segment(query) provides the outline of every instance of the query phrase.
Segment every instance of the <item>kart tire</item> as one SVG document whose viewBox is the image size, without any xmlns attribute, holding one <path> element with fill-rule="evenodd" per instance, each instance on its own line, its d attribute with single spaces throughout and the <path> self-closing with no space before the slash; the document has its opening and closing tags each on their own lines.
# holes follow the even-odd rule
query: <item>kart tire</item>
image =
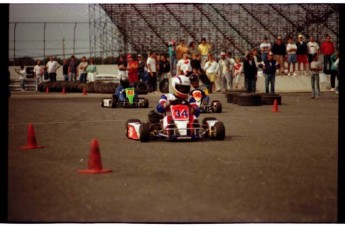
<svg viewBox="0 0 345 226">
<path fill-rule="evenodd" d="M 277 99 L 278 106 L 279 105 L 281 105 L 281 96 L 278 94 L 266 94 L 266 93 L 261 95 L 261 104 L 264 105 L 272 105 L 274 104 L 274 100 Z"/>
<path fill-rule="evenodd" d="M 160 81 L 159 85 L 159 89 L 161 93 L 169 93 L 169 79 L 165 78 L 161 81 Z"/>
<path fill-rule="evenodd" d="M 238 105 L 243 106 L 260 106 L 261 104 L 261 96 L 260 94 L 248 93 L 243 93 L 239 95 L 238 96 Z"/>
<path fill-rule="evenodd" d="M 135 92 L 138 94 L 147 94 L 149 91 L 149 87 L 147 83 L 145 82 L 138 82 L 138 83 L 135 88 Z"/>
<path fill-rule="evenodd" d="M 213 138 L 217 140 L 224 140 L 225 138 L 225 127 L 223 123 L 219 121 L 214 124 L 214 136 Z"/>
<path fill-rule="evenodd" d="M 212 104 L 212 111 L 217 113 L 221 113 L 222 111 L 222 105 L 220 101 L 212 101 L 211 106 Z"/>
<path fill-rule="evenodd" d="M 143 142 L 148 142 L 150 138 L 150 127 L 149 123 L 142 123 L 139 129 L 140 133 L 140 141 Z"/>
<path fill-rule="evenodd" d="M 147 108 L 149 107 L 149 100 L 145 98 L 144 99 L 144 106 L 142 107 Z"/>
</svg>

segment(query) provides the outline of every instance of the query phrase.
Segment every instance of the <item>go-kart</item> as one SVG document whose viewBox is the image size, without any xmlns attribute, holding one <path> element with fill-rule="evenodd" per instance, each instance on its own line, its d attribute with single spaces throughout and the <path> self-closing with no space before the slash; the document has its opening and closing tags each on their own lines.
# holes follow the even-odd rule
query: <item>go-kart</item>
<svg viewBox="0 0 345 226">
<path fill-rule="evenodd" d="M 120 107 L 129 108 L 147 108 L 149 107 L 149 103 L 148 99 L 144 98 L 140 98 L 135 95 L 135 89 L 133 88 L 126 88 L 124 90 L 126 97 L 127 98 L 123 101 L 119 101 L 117 96 L 114 94 L 109 98 L 103 98 L 101 103 L 101 107 L 114 108 Z"/>
<path fill-rule="evenodd" d="M 178 104 L 176 105 L 170 105 L 170 109 L 171 115 L 164 114 L 159 114 L 153 111 L 150 112 L 151 116 L 149 114 L 149 122 L 142 122 L 138 119 L 129 119 L 126 123 L 126 136 L 130 139 L 139 140 L 142 142 L 147 142 L 153 139 L 161 139 L 173 141 L 188 140 L 196 140 L 204 138 L 209 138 L 217 140 L 224 140 L 225 136 L 225 126 L 222 122 L 213 117 L 207 117 L 203 119 L 201 124 L 190 113 L 190 106 L 183 104 Z M 166 120 L 167 124 L 165 128 L 163 128 L 163 121 Z"/>
<path fill-rule="evenodd" d="M 209 104 L 203 93 L 204 92 L 199 89 L 194 89 L 196 90 L 191 91 L 191 95 L 195 100 L 199 108 L 201 113 L 213 112 L 220 113 L 222 112 L 222 105 L 220 101 L 219 100 L 215 100 L 211 101 L 211 104 Z"/>
</svg>

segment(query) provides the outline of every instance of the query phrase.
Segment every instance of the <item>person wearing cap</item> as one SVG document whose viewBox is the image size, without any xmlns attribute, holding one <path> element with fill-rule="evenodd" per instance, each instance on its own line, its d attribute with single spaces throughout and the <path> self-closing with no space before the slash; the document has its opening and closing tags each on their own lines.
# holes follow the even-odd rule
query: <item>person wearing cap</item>
<svg viewBox="0 0 345 226">
<path fill-rule="evenodd" d="M 288 39 L 288 43 L 286 47 L 287 55 L 288 69 L 287 74 L 288 72 L 288 76 L 292 75 L 296 76 L 295 69 L 295 64 L 297 61 L 297 57 L 296 53 L 297 49 L 297 45 L 294 43 L 292 37 L 289 37 Z M 291 63 L 292 65 L 292 71 L 290 74 Z"/>
<path fill-rule="evenodd" d="M 274 56 L 272 52 L 269 52 L 268 57 L 267 55 L 267 60 L 263 61 L 263 72 L 265 76 L 265 91 L 268 95 L 268 93 L 274 94 L 275 92 L 275 77 L 276 71 L 279 67 L 279 64 L 273 59 L 273 55 Z M 270 93 L 269 91 L 269 84 L 270 86 Z"/>
<path fill-rule="evenodd" d="M 279 64 L 280 65 L 279 74 L 282 75 L 284 74 L 284 61 L 286 54 L 286 47 L 284 43 L 283 42 L 282 37 L 278 36 L 276 41 L 272 47 L 271 52 L 274 54 L 273 59 L 277 61 Z"/>
<path fill-rule="evenodd" d="M 303 35 L 299 34 L 298 37 L 298 41 L 296 42 L 297 50 L 296 52 L 297 56 L 297 60 L 299 75 L 307 75 L 308 73 L 307 71 L 309 70 L 308 63 L 308 50 L 307 43 L 303 41 Z M 302 71 L 301 64 L 303 64 L 303 69 Z"/>
<path fill-rule="evenodd" d="M 187 75 L 192 72 L 191 60 L 188 58 L 190 58 L 189 54 L 185 53 L 183 54 L 183 58 L 178 61 L 177 64 L 177 75 Z"/>
<path fill-rule="evenodd" d="M 262 43 L 260 44 L 260 48 L 262 61 L 265 61 L 267 58 L 268 53 L 271 51 L 271 44 L 272 43 L 268 42 L 268 38 L 265 36 Z"/>
<path fill-rule="evenodd" d="M 232 77 L 230 73 L 231 66 L 230 64 L 230 60 L 226 57 L 226 53 L 225 52 L 221 52 L 220 57 L 219 64 L 220 80 L 220 84 L 218 84 L 221 88 L 223 92 L 227 92 L 225 91 L 232 89 L 232 79 L 229 77 Z"/>
</svg>

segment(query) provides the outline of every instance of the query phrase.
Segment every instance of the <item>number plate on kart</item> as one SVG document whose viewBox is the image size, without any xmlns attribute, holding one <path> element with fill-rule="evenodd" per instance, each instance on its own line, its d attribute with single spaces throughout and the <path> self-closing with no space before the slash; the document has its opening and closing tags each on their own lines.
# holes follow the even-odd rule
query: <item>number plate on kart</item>
<svg viewBox="0 0 345 226">
<path fill-rule="evenodd" d="M 172 114 L 172 118 L 177 121 L 181 120 L 188 120 L 189 118 L 189 110 L 188 106 L 184 105 L 172 105 L 170 108 Z"/>
</svg>

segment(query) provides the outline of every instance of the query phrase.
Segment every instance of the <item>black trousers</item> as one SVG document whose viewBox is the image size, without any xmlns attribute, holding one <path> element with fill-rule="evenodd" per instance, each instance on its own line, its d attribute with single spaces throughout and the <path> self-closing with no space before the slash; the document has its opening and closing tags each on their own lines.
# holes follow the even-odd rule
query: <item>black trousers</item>
<svg viewBox="0 0 345 226">
<path fill-rule="evenodd" d="M 153 77 L 149 72 L 148 74 L 148 78 L 147 82 L 149 86 L 149 91 L 152 92 L 157 91 L 157 73 L 155 72 L 153 72 Z"/>
</svg>

